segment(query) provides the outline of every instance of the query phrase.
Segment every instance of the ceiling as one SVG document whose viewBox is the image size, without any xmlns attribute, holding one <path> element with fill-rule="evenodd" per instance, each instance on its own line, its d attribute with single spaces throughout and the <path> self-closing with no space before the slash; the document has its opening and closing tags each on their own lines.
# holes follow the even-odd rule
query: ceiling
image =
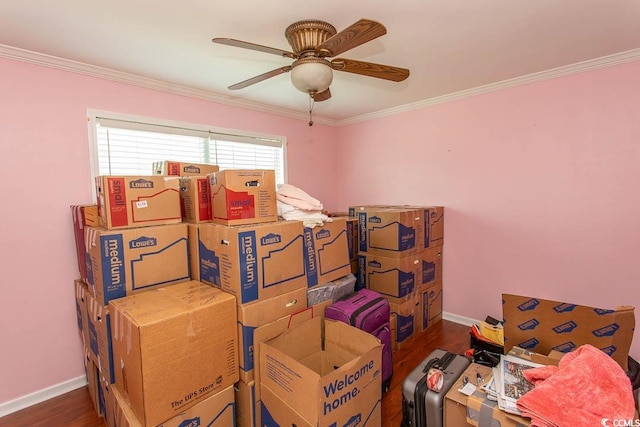
<svg viewBox="0 0 640 427">
<path fill-rule="evenodd" d="M 103 1 L 71 0 L 1 0 L 0 5 L 0 44 L 143 77 L 205 93 L 224 102 L 245 104 L 301 116 L 307 115 L 310 107 L 309 97 L 293 88 L 288 74 L 280 75 L 240 90 L 230 91 L 228 86 L 293 62 L 276 55 L 211 43 L 212 37 L 226 37 L 290 51 L 283 32 L 289 24 L 302 19 L 319 19 L 329 22 L 340 31 L 363 17 L 385 24 L 388 34 L 343 53 L 340 57 L 408 68 L 411 74 L 407 80 L 399 83 L 337 71 L 331 86 L 332 99 L 314 104 L 314 117 L 336 122 L 362 117 L 516 78 L 631 51 L 637 59 L 640 46 L 640 0 L 464 0 L 362 1 L 326 0 L 316 3 L 271 0 L 202 1 L 115 0 Z"/>
</svg>

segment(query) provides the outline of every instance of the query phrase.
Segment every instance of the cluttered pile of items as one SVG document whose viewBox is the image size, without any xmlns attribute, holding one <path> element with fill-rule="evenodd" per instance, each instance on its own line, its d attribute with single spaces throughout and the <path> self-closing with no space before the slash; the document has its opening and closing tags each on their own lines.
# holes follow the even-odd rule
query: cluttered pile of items
<svg viewBox="0 0 640 427">
<path fill-rule="evenodd" d="M 640 387 L 640 372 L 638 363 L 629 354 L 635 325 L 634 308 L 628 306 L 607 310 L 523 296 L 503 294 L 503 321 L 488 317 L 470 328 L 470 350 L 463 354 L 453 354 L 440 349 L 435 351 L 404 380 L 403 387 L 403 427 L 417 425 L 455 427 L 470 425 L 481 427 L 511 427 L 532 426 L 536 427 L 638 425 L 638 391 Z"/>
</svg>

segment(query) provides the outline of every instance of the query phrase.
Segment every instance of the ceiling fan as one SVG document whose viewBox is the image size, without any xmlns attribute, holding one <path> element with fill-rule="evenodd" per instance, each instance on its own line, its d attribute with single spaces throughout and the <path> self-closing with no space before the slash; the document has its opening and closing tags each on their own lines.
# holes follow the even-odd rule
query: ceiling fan
<svg viewBox="0 0 640 427">
<path fill-rule="evenodd" d="M 380 23 L 366 19 L 361 19 L 338 33 L 330 23 L 318 20 L 304 20 L 296 22 L 286 28 L 285 36 L 292 48 L 292 52 L 229 38 L 212 38 L 213 42 L 277 55 L 295 60 L 292 64 L 281 67 L 230 86 L 231 90 L 240 89 L 290 71 L 292 84 L 299 90 L 308 94 L 315 101 L 324 101 L 331 97 L 330 87 L 333 77 L 333 70 L 346 72 L 398 82 L 405 80 L 409 75 L 408 69 L 343 58 L 329 59 L 386 34 L 386 28 Z"/>
</svg>

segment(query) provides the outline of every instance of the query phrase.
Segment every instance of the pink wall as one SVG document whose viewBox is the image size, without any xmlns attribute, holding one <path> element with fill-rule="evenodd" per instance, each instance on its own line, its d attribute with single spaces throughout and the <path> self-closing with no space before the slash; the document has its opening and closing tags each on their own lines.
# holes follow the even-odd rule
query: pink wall
<svg viewBox="0 0 640 427">
<path fill-rule="evenodd" d="M 3 202 L 0 212 L 2 247 L 0 266 L 3 275 L 0 293 L 0 404 L 84 374 L 80 341 L 77 332 L 73 280 L 78 277 L 69 205 L 92 202 L 87 119 L 87 108 L 203 124 L 224 128 L 287 136 L 288 174 L 290 183 L 304 189 L 323 202 L 328 209 L 335 210 L 336 179 L 336 128 L 315 124 L 311 129 L 306 122 L 168 94 L 0 58 L 0 168 L 2 175 L 0 186 Z"/>
<path fill-rule="evenodd" d="M 329 210 L 345 210 L 352 203 L 440 204 L 446 206 L 446 241 L 444 255 L 445 311 L 478 320 L 489 314 L 500 317 L 500 293 L 511 292 L 607 308 L 622 304 L 640 306 L 638 256 L 640 252 L 640 200 L 636 197 L 640 186 L 640 110 L 636 107 L 640 94 L 640 62 L 574 75 L 336 129 L 281 117 L 153 91 L 0 58 L 0 165 L 3 172 L 0 187 L 5 206 L 0 212 L 3 242 L 0 266 L 4 275 L 0 289 L 0 404 L 83 374 L 74 310 L 73 279 L 77 276 L 69 205 L 92 202 L 86 117 L 88 108 L 204 124 L 220 127 L 287 136 L 289 181 L 323 201 Z M 635 341 L 632 354 L 640 359 L 640 342 Z"/>
<path fill-rule="evenodd" d="M 444 310 L 449 313 L 481 320 L 488 314 L 501 319 L 501 293 L 514 293 L 604 308 L 626 305 L 640 306 L 640 197 L 640 79 L 640 61 L 478 96 L 341 128 L 340 133 L 340 203 L 342 210 L 351 204 L 433 204 L 445 206 L 444 287 Z M 637 360 L 640 356 L 640 339 L 636 336 L 631 353 Z"/>
</svg>

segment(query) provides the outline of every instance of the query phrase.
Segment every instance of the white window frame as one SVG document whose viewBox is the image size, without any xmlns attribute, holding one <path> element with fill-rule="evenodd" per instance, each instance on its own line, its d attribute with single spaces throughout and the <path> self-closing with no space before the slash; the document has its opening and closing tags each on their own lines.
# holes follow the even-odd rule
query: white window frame
<svg viewBox="0 0 640 427">
<path fill-rule="evenodd" d="M 92 191 L 95 199 L 95 185 L 93 185 L 95 178 L 99 173 L 98 140 L 97 133 L 97 126 L 99 118 L 119 121 L 135 122 L 145 124 L 187 129 L 209 133 L 225 134 L 243 137 L 261 139 L 276 140 L 282 142 L 283 158 L 283 173 L 284 183 L 288 182 L 287 161 L 287 141 L 285 136 L 281 135 L 274 135 L 262 134 L 240 130 L 220 128 L 207 125 L 183 122 L 144 116 L 134 115 L 101 110 L 89 109 L 87 111 L 88 120 L 89 144 L 90 166 L 92 182 Z M 151 164 L 148 171 L 151 176 Z M 157 159 L 160 160 L 173 160 L 171 159 Z"/>
</svg>

